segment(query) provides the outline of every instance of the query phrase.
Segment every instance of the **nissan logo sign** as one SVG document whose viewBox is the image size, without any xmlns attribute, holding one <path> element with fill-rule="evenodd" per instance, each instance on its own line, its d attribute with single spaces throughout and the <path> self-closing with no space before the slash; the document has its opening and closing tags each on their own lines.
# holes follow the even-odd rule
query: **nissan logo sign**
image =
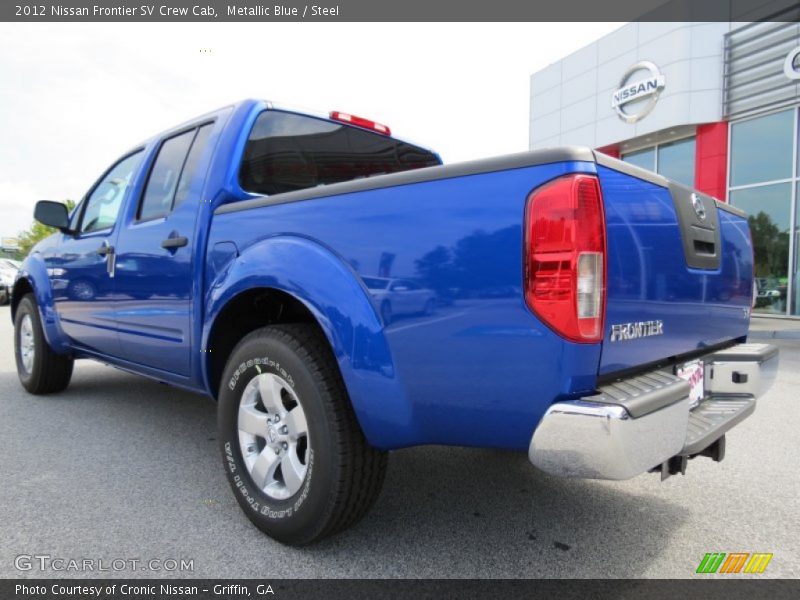
<svg viewBox="0 0 800 600">
<path fill-rule="evenodd" d="M 613 92 L 611 106 L 622 120 L 628 123 L 635 123 L 651 112 L 655 105 L 661 92 L 665 86 L 665 78 L 656 65 L 649 61 L 641 61 L 630 67 L 621 78 L 618 89 Z M 647 76 L 643 78 L 633 78 L 641 72 Z M 632 111 L 630 106 L 626 109 L 627 105 L 634 105 Z"/>
<path fill-rule="evenodd" d="M 788 53 L 784 62 L 784 73 L 789 79 L 800 80 L 800 46 L 799 46 Z"/>
</svg>

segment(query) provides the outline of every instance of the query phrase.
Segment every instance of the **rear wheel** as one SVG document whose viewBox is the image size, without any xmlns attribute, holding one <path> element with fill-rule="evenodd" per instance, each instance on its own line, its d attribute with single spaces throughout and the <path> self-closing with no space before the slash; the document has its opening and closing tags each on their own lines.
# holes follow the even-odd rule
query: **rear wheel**
<svg viewBox="0 0 800 600">
<path fill-rule="evenodd" d="M 268 326 L 249 334 L 235 347 L 224 373 L 219 398 L 220 443 L 227 475 L 235 496 L 248 518 L 260 529 L 277 540 L 292 545 L 308 544 L 347 528 L 362 518 L 378 497 L 385 474 L 387 454 L 369 446 L 358 424 L 336 364 L 325 339 L 313 327 L 303 324 Z"/>
<path fill-rule="evenodd" d="M 47 394 L 61 391 L 67 387 L 71 378 L 74 362 L 70 356 L 57 354 L 50 347 L 45 339 L 38 309 L 32 294 L 27 294 L 20 302 L 15 315 L 15 354 L 17 370 L 20 381 L 25 389 L 32 394 Z"/>
</svg>

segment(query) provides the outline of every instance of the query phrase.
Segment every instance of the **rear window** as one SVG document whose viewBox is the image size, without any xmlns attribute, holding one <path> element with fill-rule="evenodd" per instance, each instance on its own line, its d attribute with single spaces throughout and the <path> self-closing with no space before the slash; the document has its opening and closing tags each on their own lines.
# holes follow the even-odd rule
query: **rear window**
<svg viewBox="0 0 800 600">
<path fill-rule="evenodd" d="M 312 117 L 279 111 L 269 110 L 259 115 L 249 136 L 240 170 L 240 183 L 245 191 L 270 195 L 378 175 L 438 165 L 440 161 L 433 153 L 413 145 L 369 131 Z"/>
</svg>

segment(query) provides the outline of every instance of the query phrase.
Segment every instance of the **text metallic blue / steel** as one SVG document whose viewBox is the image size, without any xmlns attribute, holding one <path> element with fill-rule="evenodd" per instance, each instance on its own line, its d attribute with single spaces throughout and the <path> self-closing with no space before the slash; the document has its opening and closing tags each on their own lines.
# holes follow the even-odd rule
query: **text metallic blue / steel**
<svg viewBox="0 0 800 600">
<path fill-rule="evenodd" d="M 746 336 L 748 331 L 753 277 L 752 250 L 746 219 L 723 210 L 718 210 L 723 245 L 720 268 L 716 270 L 691 269 L 686 264 L 677 215 L 669 189 L 601 166 L 599 171 L 607 224 L 608 276 L 606 327 L 600 370 L 600 374 L 612 373 Z M 611 342 L 611 325 L 650 320 L 663 320 L 663 335 Z"/>
</svg>

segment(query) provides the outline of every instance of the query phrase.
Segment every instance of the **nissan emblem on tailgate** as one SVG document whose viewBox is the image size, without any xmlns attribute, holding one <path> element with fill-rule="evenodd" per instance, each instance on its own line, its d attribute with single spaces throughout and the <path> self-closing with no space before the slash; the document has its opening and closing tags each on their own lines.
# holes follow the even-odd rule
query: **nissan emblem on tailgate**
<svg viewBox="0 0 800 600">
<path fill-rule="evenodd" d="M 706 220 L 706 210 L 703 201 L 695 193 L 691 193 L 691 201 L 695 212 L 697 216 L 700 220 Z"/>
</svg>

